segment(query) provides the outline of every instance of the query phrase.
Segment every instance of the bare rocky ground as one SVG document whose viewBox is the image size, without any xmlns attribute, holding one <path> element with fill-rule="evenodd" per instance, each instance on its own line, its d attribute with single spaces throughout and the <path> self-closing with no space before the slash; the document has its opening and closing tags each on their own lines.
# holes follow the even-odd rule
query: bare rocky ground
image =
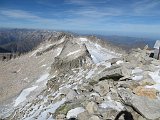
<svg viewBox="0 0 160 120">
<path fill-rule="evenodd" d="M 128 54 L 119 54 L 123 52 L 112 46 L 108 46 L 96 38 L 74 37 L 71 35 L 63 35 L 58 39 L 44 42 L 43 44 L 33 51 L 25 55 L 10 61 L 1 63 L 0 72 L 3 74 L 0 85 L 5 84 L 6 86 L 0 86 L 2 92 L 1 107 L 6 109 L 6 115 L 3 108 L 1 109 L 2 113 L 1 118 L 9 120 L 50 120 L 54 119 L 59 120 L 75 119 L 82 120 L 133 120 L 159 120 L 160 116 L 160 100 L 159 96 L 160 86 L 159 87 L 160 79 L 160 61 L 148 57 L 150 52 L 146 48 L 143 50 L 137 49 Z M 7 109 L 5 105 L 11 106 Z"/>
</svg>

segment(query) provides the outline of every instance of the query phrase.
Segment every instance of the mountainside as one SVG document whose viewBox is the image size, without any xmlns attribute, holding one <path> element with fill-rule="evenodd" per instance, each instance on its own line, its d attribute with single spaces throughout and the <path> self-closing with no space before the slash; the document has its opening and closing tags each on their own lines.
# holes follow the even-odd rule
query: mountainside
<svg viewBox="0 0 160 120">
<path fill-rule="evenodd" d="M 49 39 L 55 39 L 51 37 L 53 37 L 56 36 L 52 34 L 57 34 L 57 35 L 62 33 L 64 32 L 57 32 L 50 30 L 46 30 L 28 29 L 0 29 L 0 47 L 12 52 L 17 53 L 26 53 L 33 50 L 36 47 L 42 42 Z M 113 35 L 113 36 L 95 35 L 98 37 L 102 39 L 105 41 L 113 46 L 117 46 L 127 51 L 129 51 L 133 48 L 143 48 L 147 43 L 150 48 L 154 48 L 153 47 L 155 41 L 151 39 L 144 38 L 140 38 L 124 36 L 119 36 Z M 94 39 L 95 36 L 91 36 L 89 35 L 87 36 L 91 39 Z M 78 36 L 78 34 L 72 33 L 71 34 Z"/>
<path fill-rule="evenodd" d="M 6 62 L 0 61 L 0 118 L 8 120 L 32 120 L 36 119 L 41 120 L 54 120 L 52 119 L 61 120 L 71 119 L 86 120 L 104 120 L 109 119 L 114 120 L 123 119 L 127 120 L 158 119 L 160 118 L 160 113 L 159 109 L 160 105 L 159 93 L 160 89 L 159 83 L 160 75 L 160 61 L 149 57 L 150 51 L 146 49 L 136 49 L 129 53 L 128 54 L 120 48 L 111 45 L 93 36 L 86 37 L 84 36 L 74 36 L 74 35 L 62 32 L 54 32 L 49 35 L 50 37 L 46 36 L 42 43 L 33 50 L 26 54 Z"/>
<path fill-rule="evenodd" d="M 11 52 L 7 50 L 0 47 L 0 53 L 9 53 Z"/>
<path fill-rule="evenodd" d="M 42 42 L 45 40 L 49 39 L 54 33 L 53 31 L 41 30 L 24 29 L 1 29 L 0 32 L 0 47 L 1 47 L 12 52 L 14 52 L 25 53 L 30 51 L 37 46 Z"/>
</svg>

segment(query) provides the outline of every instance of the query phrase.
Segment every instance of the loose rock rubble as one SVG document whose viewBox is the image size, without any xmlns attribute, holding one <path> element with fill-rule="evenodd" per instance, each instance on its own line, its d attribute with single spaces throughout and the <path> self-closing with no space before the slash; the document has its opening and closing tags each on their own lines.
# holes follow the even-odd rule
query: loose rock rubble
<svg viewBox="0 0 160 120">
<path fill-rule="evenodd" d="M 62 51 L 56 59 L 52 66 L 50 73 L 52 73 L 52 77 L 48 80 L 47 84 L 47 88 L 42 91 L 36 98 L 30 101 L 24 105 L 19 107 L 8 117 L 5 119 L 18 120 L 28 120 L 32 119 L 45 120 L 43 119 L 49 120 L 53 119 L 60 120 L 74 119 L 81 120 L 112 120 L 117 119 L 124 120 L 156 120 L 160 119 L 160 99 L 159 95 L 160 87 L 159 73 L 160 67 L 160 61 L 149 57 L 149 51 L 145 49 L 144 50 L 138 49 L 133 50 L 131 53 L 112 59 L 97 63 L 93 62 L 92 55 L 85 44 L 81 45 L 70 41 L 67 41 Z M 76 57 L 72 57 L 71 53 L 72 54 L 76 54 Z"/>
</svg>

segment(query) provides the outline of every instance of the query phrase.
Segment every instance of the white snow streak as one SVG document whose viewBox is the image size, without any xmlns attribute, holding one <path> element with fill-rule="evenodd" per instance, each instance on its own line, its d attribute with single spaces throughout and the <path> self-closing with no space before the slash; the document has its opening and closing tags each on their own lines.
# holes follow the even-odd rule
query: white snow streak
<svg viewBox="0 0 160 120">
<path fill-rule="evenodd" d="M 36 83 L 41 82 L 47 79 L 49 75 L 49 73 L 47 73 L 43 75 L 36 81 Z"/>
<path fill-rule="evenodd" d="M 79 114 L 85 111 L 86 110 L 82 107 L 78 107 L 73 109 L 72 109 L 69 111 L 68 112 L 66 118 L 68 119 L 72 118 L 76 118 L 78 114 Z"/>
<path fill-rule="evenodd" d="M 78 51 L 71 52 L 68 54 L 66 55 L 68 56 L 72 55 L 81 51 L 82 50 L 76 50 Z"/>
<path fill-rule="evenodd" d="M 26 98 L 30 93 L 32 91 L 38 87 L 39 86 L 34 86 L 23 90 L 20 95 L 19 95 L 15 101 L 14 107 L 15 107 L 22 102 L 26 100 Z"/>
</svg>

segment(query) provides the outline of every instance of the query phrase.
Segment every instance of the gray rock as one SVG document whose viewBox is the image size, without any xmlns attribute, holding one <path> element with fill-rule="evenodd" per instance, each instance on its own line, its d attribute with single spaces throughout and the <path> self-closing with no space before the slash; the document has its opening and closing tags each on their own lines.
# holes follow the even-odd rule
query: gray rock
<svg viewBox="0 0 160 120">
<path fill-rule="evenodd" d="M 93 90 L 97 92 L 102 96 L 104 96 L 109 92 L 109 88 L 108 81 L 106 80 L 104 81 L 100 81 L 98 84 L 94 85 L 94 86 Z"/>
<path fill-rule="evenodd" d="M 98 112 L 98 105 L 94 102 L 92 101 L 88 103 L 86 107 L 86 111 L 87 110 L 89 114 L 93 114 Z"/>
<path fill-rule="evenodd" d="M 119 94 L 124 102 L 126 103 L 124 104 L 127 104 L 133 107 L 138 112 L 146 118 L 149 119 L 154 119 L 152 120 L 160 118 L 160 100 L 156 99 L 149 99 L 146 97 L 138 96 L 133 94 L 127 90 L 125 89 L 120 89 L 119 92 Z"/>
<path fill-rule="evenodd" d="M 56 116 L 56 120 L 65 120 L 65 115 L 64 114 L 60 114 Z"/>
<path fill-rule="evenodd" d="M 113 120 L 117 114 L 118 112 L 119 111 L 109 108 L 105 111 L 105 110 L 100 111 L 102 112 L 101 113 L 103 117 L 104 120 Z"/>
<path fill-rule="evenodd" d="M 98 116 L 94 115 L 90 117 L 89 120 L 100 120 L 100 118 Z"/>
<path fill-rule="evenodd" d="M 77 94 L 75 91 L 70 89 L 67 95 L 66 94 L 66 98 L 68 101 L 73 100 L 76 98 Z"/>
<path fill-rule="evenodd" d="M 132 90 L 133 89 L 140 85 L 137 81 L 130 80 L 128 81 L 118 81 L 117 87 L 120 88 L 120 87 L 123 88 L 128 88 Z"/>
<path fill-rule="evenodd" d="M 88 120 L 90 117 L 89 113 L 86 111 L 83 112 L 79 114 L 78 113 L 77 119 L 80 120 Z"/>
<path fill-rule="evenodd" d="M 88 50 L 85 45 L 84 43 L 84 45 L 80 45 L 72 41 L 68 40 L 64 46 L 63 49 L 58 57 L 55 58 L 55 62 L 52 64 L 51 69 L 51 73 L 54 73 L 56 71 L 59 73 L 67 71 L 69 71 L 74 68 L 85 67 L 88 65 L 92 64 L 92 59 L 90 54 Z"/>
<path fill-rule="evenodd" d="M 114 66 L 113 66 L 107 69 L 104 70 L 106 71 L 101 72 L 98 76 L 100 80 L 107 79 L 119 80 L 121 78 L 125 76 L 126 77 L 130 77 L 131 70 L 130 72 L 125 66 L 120 66 L 116 65 Z"/>
<path fill-rule="evenodd" d="M 71 90 L 72 89 L 68 88 L 65 87 L 61 89 L 58 91 L 62 94 L 67 95 Z"/>
<path fill-rule="evenodd" d="M 106 79 L 110 79 L 119 80 L 119 78 L 123 77 L 123 75 L 122 70 L 120 66 L 112 66 L 112 67 L 107 69 L 99 74 L 98 76 L 100 80 Z"/>
</svg>

